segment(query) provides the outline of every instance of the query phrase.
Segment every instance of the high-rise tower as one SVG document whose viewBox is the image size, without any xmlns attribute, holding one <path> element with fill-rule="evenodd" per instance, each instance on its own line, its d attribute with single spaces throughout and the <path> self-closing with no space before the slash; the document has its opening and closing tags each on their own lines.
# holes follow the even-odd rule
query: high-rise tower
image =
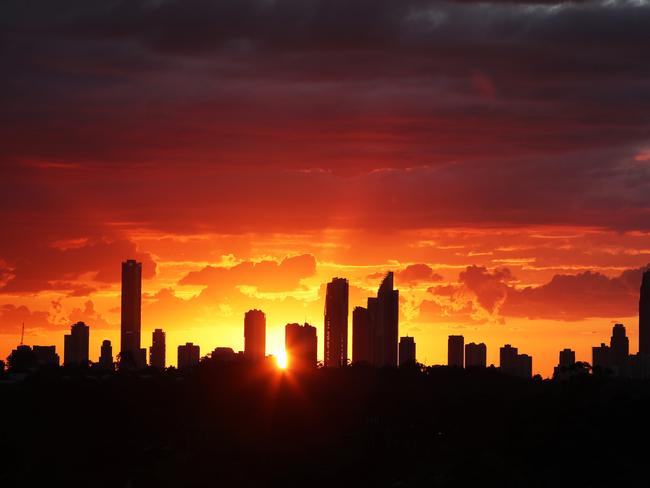
<svg viewBox="0 0 650 488">
<path fill-rule="evenodd" d="M 161 329 L 155 329 L 152 334 L 152 345 L 150 348 L 150 365 L 155 368 L 162 370 L 166 368 L 166 337 L 165 332 Z"/>
<path fill-rule="evenodd" d="M 64 336 L 64 365 L 72 365 L 79 366 L 88 364 L 89 354 L 89 327 L 83 322 L 77 322 L 71 326 L 71 330 L 70 334 Z"/>
<path fill-rule="evenodd" d="M 464 366 L 464 337 L 461 335 L 450 335 L 448 338 L 448 366 L 463 368 Z"/>
<path fill-rule="evenodd" d="M 264 312 L 260 310 L 254 309 L 246 312 L 244 319 L 244 333 L 245 345 L 244 354 L 247 359 L 256 361 L 264 358 L 266 353 L 266 318 Z"/>
<path fill-rule="evenodd" d="M 399 345 L 399 365 L 400 367 L 412 365 L 416 365 L 416 345 L 413 337 L 406 336 L 400 338 Z"/>
<path fill-rule="evenodd" d="M 317 367 L 317 333 L 316 328 L 306 323 L 302 325 L 295 323 L 286 324 L 285 331 L 285 350 L 287 355 L 289 368 L 295 370 L 308 370 Z"/>
<path fill-rule="evenodd" d="M 610 355 L 611 365 L 616 368 L 618 373 L 623 373 L 623 372 L 627 365 L 629 353 L 629 340 L 626 334 L 625 326 L 622 324 L 616 324 L 613 326 L 612 335 L 610 341 Z"/>
<path fill-rule="evenodd" d="M 112 345 L 110 340 L 103 340 L 100 350 L 99 367 L 104 370 L 113 370 L 114 368 L 113 358 Z"/>
<path fill-rule="evenodd" d="M 367 308 L 361 307 L 357 307 L 353 310 L 352 327 L 353 327 L 352 358 L 352 363 L 360 363 L 365 362 L 372 365 L 372 332 L 369 313 Z"/>
<path fill-rule="evenodd" d="M 142 264 L 133 260 L 128 260 L 122 263 L 121 317 L 121 334 L 120 367 L 143 367 L 146 360 L 145 353 L 140 347 L 141 341 L 141 286 Z"/>
<path fill-rule="evenodd" d="M 324 348 L 324 365 L 327 367 L 338 367 L 347 365 L 348 337 L 348 305 L 349 289 L 348 280 L 341 278 L 334 278 L 327 286 L 325 305 L 325 314 L 324 327 L 325 331 Z"/>
<path fill-rule="evenodd" d="M 381 284 L 378 291 L 377 298 L 368 298 L 368 309 L 370 317 L 373 339 L 373 364 L 378 367 L 388 366 L 397 367 L 398 351 L 399 309 L 399 291 L 394 289 L 394 276 L 392 272 L 388 272 Z"/>
<path fill-rule="evenodd" d="M 472 342 L 465 345 L 465 368 L 476 367 L 480 367 L 485 368 L 487 361 L 487 349 L 486 344 L 482 343 L 477 344 Z"/>
</svg>

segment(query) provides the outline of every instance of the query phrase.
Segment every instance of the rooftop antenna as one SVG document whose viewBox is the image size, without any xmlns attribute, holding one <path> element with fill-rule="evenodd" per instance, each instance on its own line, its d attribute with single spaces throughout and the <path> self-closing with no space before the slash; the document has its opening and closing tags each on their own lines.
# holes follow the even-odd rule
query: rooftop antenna
<svg viewBox="0 0 650 488">
<path fill-rule="evenodd" d="M 22 346 L 24 342 L 24 323 L 23 321 L 22 326 L 21 336 L 20 345 Z"/>
</svg>

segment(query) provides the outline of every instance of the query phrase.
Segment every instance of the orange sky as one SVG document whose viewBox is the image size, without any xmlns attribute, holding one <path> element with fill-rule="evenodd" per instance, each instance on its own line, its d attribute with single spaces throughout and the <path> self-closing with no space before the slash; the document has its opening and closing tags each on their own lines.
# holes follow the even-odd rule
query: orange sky
<svg viewBox="0 0 650 488">
<path fill-rule="evenodd" d="M 418 360 L 428 365 L 446 362 L 446 336 L 463 333 L 467 341 L 485 341 L 488 346 L 488 361 L 498 365 L 498 348 L 508 342 L 534 357 L 534 370 L 547 377 L 556 363 L 559 349 L 573 347 L 579 360 L 590 361 L 590 347 L 608 341 L 612 324 L 621 320 L 628 328 L 632 352 L 637 349 L 638 272 L 631 271 L 650 262 L 647 233 L 632 232 L 621 234 L 591 228 L 535 227 L 510 229 L 446 229 L 390 232 L 384 235 L 365 231 L 325 229 L 321 231 L 293 234 L 181 235 L 129 230 L 128 238 L 145 262 L 143 290 L 143 344 L 150 345 L 152 329 L 162 327 L 167 333 L 169 363 L 174 364 L 176 346 L 189 340 L 201 345 L 203 355 L 219 345 L 243 349 L 243 313 L 250 308 L 260 308 L 267 313 L 269 353 L 282 349 L 285 323 L 306 320 L 319 328 L 319 357 L 322 353 L 324 284 L 336 275 L 350 279 L 350 306 L 364 305 L 367 297 L 375 293 L 382 275 L 389 270 L 396 271 L 396 285 L 401 291 L 400 334 L 416 337 Z M 66 286 L 79 292 L 56 289 L 3 294 L 2 327 L 0 354 L 6 356 L 19 340 L 21 321 L 27 324 L 27 344 L 55 344 L 61 353 L 63 334 L 73 320 L 85 320 L 91 327 L 91 359 L 97 359 L 101 341 L 107 338 L 119 344 L 119 278 L 120 258 L 111 248 L 121 246 L 117 241 L 94 242 L 57 242 L 51 258 L 61 261 L 88 259 L 88 270 L 78 269 L 65 277 Z M 557 275 L 570 275 L 570 286 L 558 285 Z M 105 281 L 97 279 L 102 273 L 113 274 Z M 102 247 L 103 254 L 88 251 L 93 247 Z"/>
</svg>

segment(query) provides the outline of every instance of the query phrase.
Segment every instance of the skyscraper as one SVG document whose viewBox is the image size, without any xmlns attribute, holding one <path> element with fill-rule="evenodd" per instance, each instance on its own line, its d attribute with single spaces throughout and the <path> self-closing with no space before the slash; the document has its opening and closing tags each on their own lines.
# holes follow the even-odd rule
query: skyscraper
<svg viewBox="0 0 650 488">
<path fill-rule="evenodd" d="M 342 278 L 334 278 L 331 282 L 327 284 L 325 305 L 324 330 L 325 335 L 324 344 L 324 365 L 327 367 L 338 367 L 347 365 L 348 339 L 348 306 L 349 286 L 347 280 Z"/>
<path fill-rule="evenodd" d="M 559 356 L 559 368 L 569 368 L 575 365 L 575 351 L 570 349 L 566 348 L 564 350 L 560 351 Z"/>
<path fill-rule="evenodd" d="M 580 373 L 580 370 L 574 368 L 576 363 L 575 358 L 575 351 L 568 348 L 566 348 L 559 352 L 559 361 L 558 366 L 554 367 L 553 378 L 560 380 L 565 380 L 570 378 L 574 375 Z"/>
<path fill-rule="evenodd" d="M 377 298 L 368 298 L 368 308 L 372 332 L 373 364 L 378 367 L 388 366 L 393 367 L 397 366 L 399 320 L 399 291 L 394 289 L 394 276 L 392 272 L 388 272 L 380 286 L 378 291 Z"/>
<path fill-rule="evenodd" d="M 416 345 L 413 337 L 405 336 L 407 337 L 401 337 L 399 343 L 399 367 L 416 364 Z"/>
<path fill-rule="evenodd" d="M 142 264 L 133 260 L 128 260 L 122 263 L 121 317 L 121 334 L 120 367 L 129 368 L 140 368 L 145 366 L 146 360 L 146 351 L 141 349 L 141 286 Z"/>
<path fill-rule="evenodd" d="M 80 321 L 71 326 L 71 333 L 64 336 L 64 365 L 68 366 L 70 365 L 74 366 L 87 365 L 89 356 L 89 328 L 85 323 Z"/>
<path fill-rule="evenodd" d="M 288 360 L 288 368 L 296 370 L 303 370 L 312 369 L 317 366 L 317 333 L 316 328 L 306 323 L 302 325 L 295 323 L 286 324 L 285 331 L 285 349 Z"/>
<path fill-rule="evenodd" d="M 613 326 L 612 335 L 610 339 L 610 363 L 613 368 L 615 368 L 618 373 L 623 373 L 627 365 L 629 353 L 629 339 L 626 335 L 626 330 L 623 324 L 618 323 Z"/>
<path fill-rule="evenodd" d="M 532 356 L 525 354 L 518 354 L 518 349 L 507 344 L 500 349 L 500 370 L 505 374 L 527 378 L 532 378 Z"/>
<path fill-rule="evenodd" d="M 99 367 L 104 370 L 114 370 L 114 362 L 112 349 L 112 345 L 110 340 L 103 340 L 100 350 Z"/>
<path fill-rule="evenodd" d="M 200 356 L 200 347 L 190 342 L 183 345 L 178 345 L 178 360 L 177 365 L 179 370 L 185 369 L 199 364 Z"/>
<path fill-rule="evenodd" d="M 221 363 L 225 363 L 232 362 L 236 360 L 238 356 L 231 347 L 216 347 L 210 355 L 210 359 L 214 362 Z"/>
<path fill-rule="evenodd" d="M 650 356 L 650 268 L 643 273 L 640 291 L 639 310 L 639 355 L 646 356 Z"/>
<path fill-rule="evenodd" d="M 367 308 L 358 306 L 353 310 L 352 325 L 353 329 L 352 352 L 352 363 L 366 362 L 372 365 L 372 332 L 369 313 Z"/>
<path fill-rule="evenodd" d="M 517 371 L 517 366 L 518 348 L 513 347 L 509 344 L 505 344 L 500 350 L 500 369 L 503 373 L 512 375 L 516 375 Z"/>
<path fill-rule="evenodd" d="M 52 345 L 53 346 L 44 346 L 34 345 L 32 349 L 37 362 L 38 366 L 59 366 L 60 359 L 59 356 L 56 352 L 56 347 Z"/>
<path fill-rule="evenodd" d="M 487 349 L 484 343 L 475 344 L 477 343 L 468 343 L 465 347 L 465 366 L 469 368 L 470 367 L 479 367 L 486 368 L 486 362 Z"/>
<path fill-rule="evenodd" d="M 457 367 L 463 368 L 464 364 L 464 337 L 461 335 L 450 335 L 448 338 L 448 366 Z"/>
<path fill-rule="evenodd" d="M 592 347 L 592 366 L 594 370 L 601 369 L 603 370 L 611 368 L 611 350 L 605 343 L 601 343 L 601 345 L 599 346 Z"/>
<path fill-rule="evenodd" d="M 260 360 L 264 358 L 266 354 L 266 318 L 264 313 L 260 310 L 254 309 L 246 312 L 244 319 L 245 357 L 250 360 Z"/>
<path fill-rule="evenodd" d="M 165 332 L 161 329 L 155 329 L 152 334 L 152 345 L 150 348 L 150 358 L 149 362 L 152 367 L 161 370 L 165 369 L 166 365 L 166 339 Z"/>
<path fill-rule="evenodd" d="M 532 356 L 525 354 L 519 354 L 517 357 L 517 364 L 516 375 L 525 378 L 532 378 Z"/>
<path fill-rule="evenodd" d="M 10 371 L 17 372 L 25 372 L 36 369 L 38 367 L 37 358 L 30 346 L 22 344 L 15 348 L 8 357 L 8 364 Z"/>
</svg>

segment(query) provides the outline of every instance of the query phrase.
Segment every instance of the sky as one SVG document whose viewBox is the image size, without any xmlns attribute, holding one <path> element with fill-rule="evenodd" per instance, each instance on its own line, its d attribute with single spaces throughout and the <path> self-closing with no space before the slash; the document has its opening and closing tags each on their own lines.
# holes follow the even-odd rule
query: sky
<svg viewBox="0 0 650 488">
<path fill-rule="evenodd" d="M 282 350 L 285 323 L 306 321 L 317 326 L 322 359 L 324 285 L 335 276 L 349 278 L 351 309 L 375 294 L 384 272 L 394 271 L 400 295 L 400 334 L 415 336 L 418 360 L 428 365 L 446 362 L 446 336 L 455 333 L 488 345 L 488 363 L 498 364 L 498 348 L 508 342 L 533 357 L 533 371 L 548 376 L 565 346 L 576 350 L 578 360 L 591 361 L 591 347 L 610 340 L 612 323 L 625 323 L 633 352 L 638 349 L 638 297 L 641 273 L 650 264 L 650 6 L 647 0 L 570 2 L 373 0 L 5 0 L 0 7 L 0 358 L 19 343 L 23 321 L 26 344 L 55 345 L 62 356 L 64 332 L 78 319 L 90 324 L 90 359 L 97 359 L 103 338 L 119 344 L 120 262 L 131 257 L 143 262 L 143 345 L 150 345 L 153 328 L 167 331 L 168 362 L 175 365 L 177 344 L 194 341 L 205 355 L 219 345 L 243 349 L 243 315 L 250 308 L 266 311 L 269 353 Z"/>
</svg>

